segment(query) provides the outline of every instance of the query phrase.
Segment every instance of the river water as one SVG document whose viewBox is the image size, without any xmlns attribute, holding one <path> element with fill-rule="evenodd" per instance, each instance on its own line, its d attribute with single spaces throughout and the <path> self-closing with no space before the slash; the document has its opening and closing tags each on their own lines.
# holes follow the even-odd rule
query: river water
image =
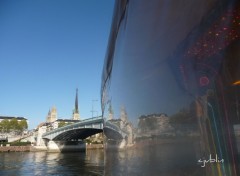
<svg viewBox="0 0 240 176">
<path fill-rule="evenodd" d="M 0 153 L 0 176 L 49 176 L 97 176 L 101 175 L 108 176 L 147 176 L 145 175 L 158 176 L 160 175 L 165 176 L 201 176 L 205 175 L 202 168 L 197 163 L 197 158 L 194 157 L 194 151 L 190 144 L 188 145 L 175 145 L 163 144 L 161 145 L 157 145 L 146 147 L 142 150 L 138 149 L 134 149 L 123 151 L 110 150 L 104 151 L 103 149 L 93 150 L 87 150 L 86 152 L 66 153 L 33 152 L 18 152 Z"/>
<path fill-rule="evenodd" d="M 32 175 L 41 176 L 46 176 L 50 175 L 65 176 L 81 175 L 85 176 L 90 175 L 96 175 L 96 176 L 104 174 L 104 150 L 89 150 L 85 152 L 71 153 L 59 153 L 37 152 L 20 152 L 0 153 L 0 176 L 34 176 Z"/>
</svg>

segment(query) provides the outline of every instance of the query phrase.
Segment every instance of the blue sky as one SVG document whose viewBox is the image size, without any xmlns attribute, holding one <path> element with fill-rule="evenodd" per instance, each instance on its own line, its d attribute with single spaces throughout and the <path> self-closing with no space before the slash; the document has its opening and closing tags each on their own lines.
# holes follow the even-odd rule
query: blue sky
<svg viewBox="0 0 240 176">
<path fill-rule="evenodd" d="M 98 111 L 98 115 L 101 115 L 100 100 L 100 91 L 102 70 L 110 29 L 114 4 L 114 0 L 28 0 L 2 0 L 0 3 L 0 115 L 15 116 L 23 116 L 29 119 L 29 129 L 35 128 L 41 122 L 45 121 L 49 108 L 56 106 L 58 113 L 58 118 L 71 118 L 74 105 L 76 88 L 79 88 L 79 105 L 80 115 L 82 119 L 91 117 L 92 104 L 92 100 L 99 100 L 94 102 L 94 110 Z"/>
</svg>

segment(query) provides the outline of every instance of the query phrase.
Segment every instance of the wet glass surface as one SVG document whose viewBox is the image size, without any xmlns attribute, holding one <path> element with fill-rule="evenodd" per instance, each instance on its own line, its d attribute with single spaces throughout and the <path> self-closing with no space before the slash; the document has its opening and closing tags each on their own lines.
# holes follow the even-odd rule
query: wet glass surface
<svg viewBox="0 0 240 176">
<path fill-rule="evenodd" d="M 200 176 L 204 175 L 205 171 L 195 164 L 196 163 L 195 152 L 192 145 L 194 145 L 190 141 L 183 143 L 179 141 L 173 145 L 170 141 L 165 140 L 164 142 L 160 143 L 158 141 L 153 145 L 147 145 L 147 143 L 142 143 L 140 148 L 132 148 L 127 150 L 115 151 L 112 149 L 106 151 L 105 154 L 105 170 L 104 168 L 105 175 L 123 176 L 127 175 L 136 176 L 143 176 L 150 175 L 157 176 L 161 175 L 166 176 L 180 176 L 185 175 Z M 181 162 L 178 161 L 181 160 Z"/>
<path fill-rule="evenodd" d="M 235 0 L 225 1 L 210 0 L 206 1 L 173 1 L 169 0 L 161 1 L 154 0 L 149 3 L 142 1 L 134 0 L 130 1 L 117 1 L 110 40 L 103 73 L 102 88 L 102 106 L 105 123 L 104 132 L 107 137 L 107 148 L 123 150 L 135 150 L 129 158 L 129 162 L 135 160 L 134 166 L 138 166 L 146 174 L 154 174 L 163 173 L 167 175 L 191 175 L 198 172 L 202 175 L 239 175 L 239 163 L 240 109 L 240 2 Z M 147 158 L 154 163 L 162 163 L 163 158 L 168 158 L 169 164 L 165 169 L 150 166 L 148 171 L 139 164 Z M 164 145 L 168 145 L 169 151 L 161 152 Z M 184 156 L 188 158 L 186 163 L 183 159 Z M 149 153 L 141 156 L 142 152 Z"/>
</svg>

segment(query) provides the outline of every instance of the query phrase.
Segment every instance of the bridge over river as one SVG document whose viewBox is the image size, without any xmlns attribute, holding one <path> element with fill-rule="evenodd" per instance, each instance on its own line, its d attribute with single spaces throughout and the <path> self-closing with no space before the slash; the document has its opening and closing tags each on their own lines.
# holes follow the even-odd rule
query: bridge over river
<svg viewBox="0 0 240 176">
<path fill-rule="evenodd" d="M 73 140 L 84 139 L 92 135 L 102 132 L 103 128 L 103 121 L 102 117 L 93 117 L 95 118 L 91 118 L 83 120 L 79 122 L 64 126 L 53 130 L 49 132 L 44 133 L 42 136 L 43 139 L 53 140 L 58 141 L 58 140 L 63 141 L 68 141 Z"/>
<path fill-rule="evenodd" d="M 85 149 L 85 143 L 81 141 L 86 138 L 95 134 L 100 133 L 103 131 L 103 121 L 102 117 L 95 117 L 93 118 L 86 119 L 75 123 L 58 128 L 48 132 L 42 134 L 41 137 L 45 142 L 47 146 L 48 150 L 55 150 L 59 151 L 68 150 L 72 150 Z"/>
</svg>

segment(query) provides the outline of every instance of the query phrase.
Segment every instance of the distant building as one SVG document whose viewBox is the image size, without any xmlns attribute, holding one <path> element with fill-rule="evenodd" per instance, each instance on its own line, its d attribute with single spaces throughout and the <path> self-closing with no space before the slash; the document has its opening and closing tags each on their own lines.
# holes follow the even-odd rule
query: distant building
<svg viewBox="0 0 240 176">
<path fill-rule="evenodd" d="M 137 136 L 140 137 L 160 136 L 175 136 L 175 131 L 174 129 L 169 122 L 169 117 L 165 114 L 161 113 L 163 114 L 151 114 L 146 116 L 144 115 L 138 118 L 138 131 Z"/>
<path fill-rule="evenodd" d="M 72 120 L 80 120 L 80 116 L 78 106 L 78 89 L 76 89 L 75 105 L 75 107 L 73 111 Z"/>
<path fill-rule="evenodd" d="M 37 127 L 37 131 L 40 127 L 43 127 L 43 125 L 46 129 L 46 131 L 50 131 L 57 128 L 70 124 L 78 122 L 78 120 L 64 119 L 58 119 L 53 122 L 44 122 L 40 123 Z"/>
<path fill-rule="evenodd" d="M 127 113 L 125 109 L 125 107 L 121 107 L 120 113 L 120 117 L 116 119 L 111 118 L 113 119 L 108 120 L 106 126 L 111 129 L 113 129 L 122 135 L 123 139 L 122 140 L 122 144 L 124 147 L 128 146 L 132 146 L 134 143 L 134 128 L 131 122 L 128 121 L 128 117 Z M 106 135 L 112 136 L 114 138 L 111 132 Z M 110 115 L 113 114 L 110 110 Z"/>
<path fill-rule="evenodd" d="M 110 120 L 114 119 L 114 114 L 111 103 L 108 110 L 109 115 L 108 113 L 108 119 Z"/>
<path fill-rule="evenodd" d="M 53 106 L 51 110 L 50 109 L 46 118 L 46 122 L 49 123 L 51 123 L 57 120 L 57 110 L 55 106 Z"/>
<path fill-rule="evenodd" d="M 46 126 L 46 130 L 49 131 L 50 131 L 59 127 L 65 126 L 65 125 L 73 123 L 80 121 L 80 116 L 78 106 L 78 89 L 76 89 L 75 106 L 74 111 L 73 109 L 72 119 L 58 119 L 58 115 L 56 107 L 54 106 L 50 109 L 48 113 L 46 118 L 46 122 L 42 123 L 38 128 L 41 126 Z"/>
<path fill-rule="evenodd" d="M 79 120 L 64 119 L 59 119 L 54 122 L 52 124 L 53 129 L 55 129 L 66 125 L 78 122 Z"/>
<path fill-rule="evenodd" d="M 28 119 L 24 117 L 20 117 L 6 116 L 0 116 L 0 122 L 4 120 L 8 120 L 9 121 L 13 119 L 17 119 L 18 123 L 19 122 L 23 120 L 26 120 L 28 125 Z"/>
<path fill-rule="evenodd" d="M 37 129 L 36 127 L 37 132 L 40 128 L 44 130 L 41 130 L 43 132 L 45 130 L 46 131 L 50 131 L 57 128 L 64 126 L 68 124 L 75 123 L 79 121 L 80 121 L 80 116 L 78 106 L 78 89 L 76 89 L 75 105 L 72 116 L 72 119 L 58 119 L 58 117 L 57 108 L 54 106 L 50 109 L 46 117 L 46 122 L 44 122 L 38 125 Z"/>
</svg>

